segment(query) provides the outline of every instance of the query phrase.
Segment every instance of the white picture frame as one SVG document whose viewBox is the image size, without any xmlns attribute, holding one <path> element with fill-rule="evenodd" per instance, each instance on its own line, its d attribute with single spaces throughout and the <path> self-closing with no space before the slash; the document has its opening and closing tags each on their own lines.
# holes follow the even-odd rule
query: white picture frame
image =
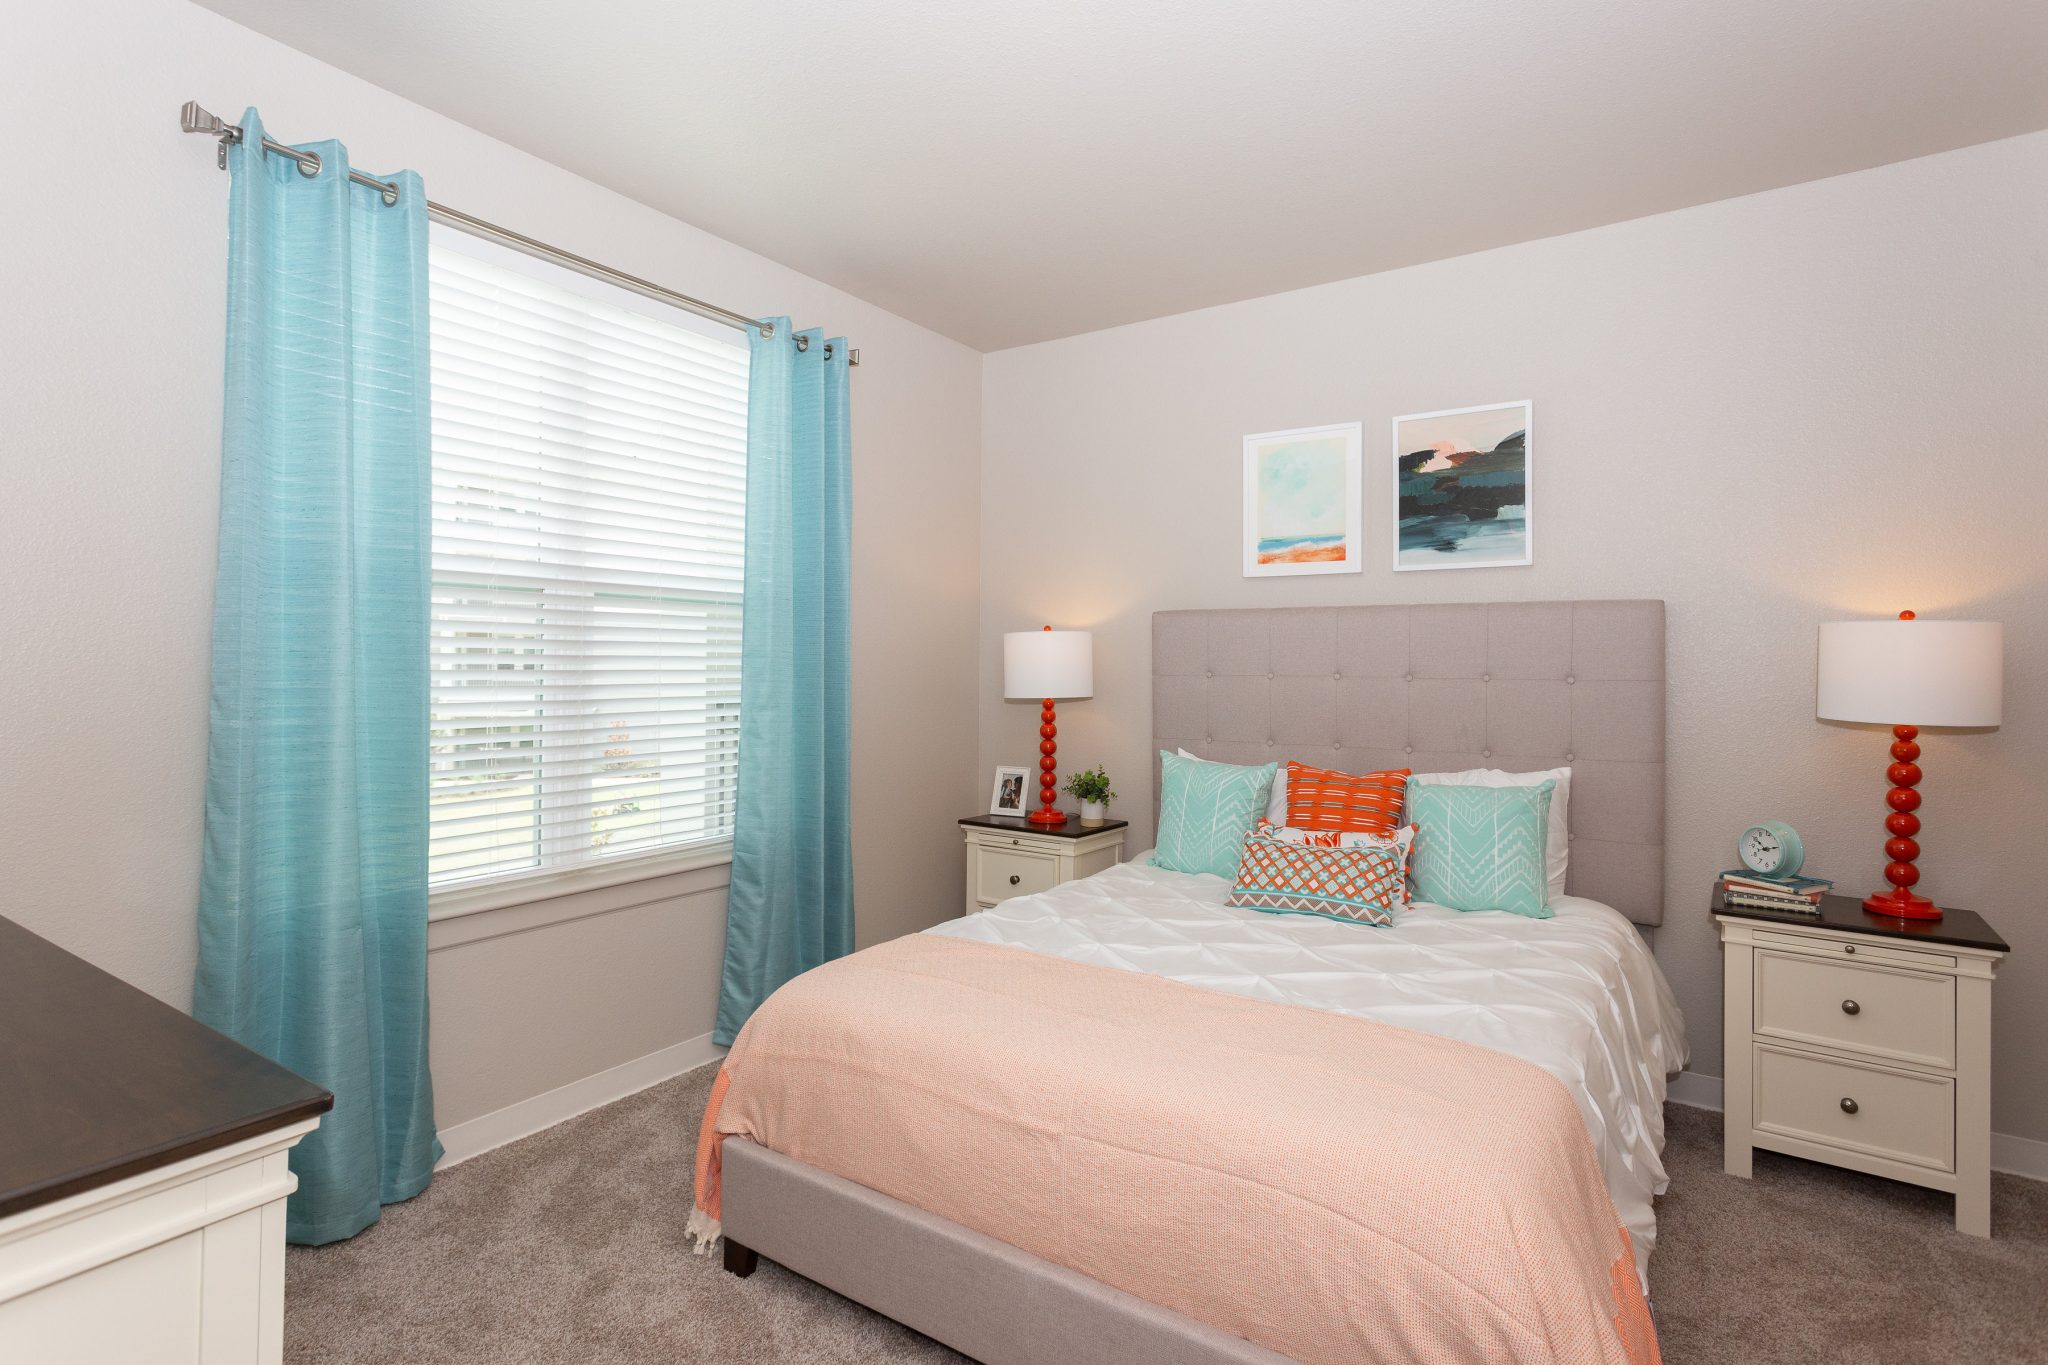
<svg viewBox="0 0 2048 1365">
<path fill-rule="evenodd" d="M 1530 566 L 1533 562 L 1533 401 L 1515 401 L 1396 416 L 1392 421 L 1389 472 L 1392 568 L 1397 572 Z M 1427 527 L 1425 521 L 1450 522 L 1448 517 L 1421 517 L 1413 505 L 1404 508 L 1403 460 L 1437 446 L 1440 459 L 1451 460 L 1454 451 L 1489 458 L 1503 454 L 1518 431 L 1520 439 L 1519 500 L 1495 508 L 1520 506 L 1519 528 L 1499 527 L 1497 516 L 1479 524 L 1479 535 L 1457 530 L 1453 525 Z M 1506 471 L 1486 471 L 1494 478 Z"/>
<path fill-rule="evenodd" d="M 1290 576 L 1363 572 L 1362 424 L 1353 422 L 1246 435 L 1243 444 L 1243 577 Z"/>
<path fill-rule="evenodd" d="M 989 815 L 1022 818 L 1028 814 L 1028 804 L 1031 792 L 1029 776 L 1031 769 L 1020 766 L 998 765 L 991 790 Z"/>
</svg>

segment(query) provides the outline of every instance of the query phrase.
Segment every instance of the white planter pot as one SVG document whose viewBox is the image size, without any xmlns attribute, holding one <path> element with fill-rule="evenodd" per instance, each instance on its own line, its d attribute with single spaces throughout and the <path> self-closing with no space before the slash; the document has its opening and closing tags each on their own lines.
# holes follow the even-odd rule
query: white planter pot
<svg viewBox="0 0 2048 1365">
<path fill-rule="evenodd" d="M 1105 823 L 1107 816 L 1107 807 L 1104 803 L 1083 801 L 1081 808 L 1081 825 L 1085 828 L 1099 827 Z"/>
</svg>

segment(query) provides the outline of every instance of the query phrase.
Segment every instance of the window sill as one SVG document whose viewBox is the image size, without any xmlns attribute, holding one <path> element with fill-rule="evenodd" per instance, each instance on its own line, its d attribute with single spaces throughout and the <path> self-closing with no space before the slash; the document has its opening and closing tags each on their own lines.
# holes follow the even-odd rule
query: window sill
<svg viewBox="0 0 2048 1365">
<path fill-rule="evenodd" d="M 453 887 L 429 894 L 428 923 L 445 921 L 691 871 L 728 866 L 733 850 L 729 840 L 675 851 L 652 854 L 612 863 L 571 868 L 494 881 L 471 887 Z"/>
</svg>

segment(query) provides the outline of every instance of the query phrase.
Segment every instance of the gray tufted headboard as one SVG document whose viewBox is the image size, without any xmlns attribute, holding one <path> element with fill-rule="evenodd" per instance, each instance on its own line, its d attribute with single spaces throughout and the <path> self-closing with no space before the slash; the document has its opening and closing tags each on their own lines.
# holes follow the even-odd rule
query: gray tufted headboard
<svg viewBox="0 0 2048 1365">
<path fill-rule="evenodd" d="M 1155 747 L 1237 764 L 1296 759 L 1352 772 L 1407 767 L 1418 773 L 1488 767 L 1522 771 L 1569 765 L 1571 852 L 1566 891 L 1610 904 L 1640 925 L 1658 926 L 1663 918 L 1665 703 L 1664 603 L 1651 600 L 1161 611 L 1153 614 L 1153 731 Z"/>
</svg>

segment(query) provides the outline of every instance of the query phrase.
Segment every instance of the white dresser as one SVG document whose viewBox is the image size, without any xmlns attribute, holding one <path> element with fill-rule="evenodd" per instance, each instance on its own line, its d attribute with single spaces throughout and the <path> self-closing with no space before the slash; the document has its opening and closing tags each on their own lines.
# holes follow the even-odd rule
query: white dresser
<svg viewBox="0 0 2048 1365">
<path fill-rule="evenodd" d="M 40 1365 L 276 1365 L 283 1353 L 285 1199 L 296 1187 L 286 1156 L 332 1104 L 327 1092 L 6 920 L 0 918 L 0 1362 Z"/>
<path fill-rule="evenodd" d="M 972 914 L 1011 897 L 1039 893 L 1059 884 L 1106 870 L 1120 861 L 1127 823 L 1116 819 L 1094 829 L 1082 829 L 1076 819 L 1050 829 L 1017 818 L 990 816 L 961 819 L 966 848 L 965 913 Z"/>
<path fill-rule="evenodd" d="M 2008 946 L 1977 914 L 1950 909 L 1941 921 L 1903 921 L 1867 914 L 1856 899 L 1829 896 L 1818 920 L 1715 907 L 1725 958 L 1725 1167 L 1730 1174 L 1748 1178 L 1759 1147 L 1953 1193 L 1959 1231 L 1989 1237 L 1991 990 Z"/>
</svg>

